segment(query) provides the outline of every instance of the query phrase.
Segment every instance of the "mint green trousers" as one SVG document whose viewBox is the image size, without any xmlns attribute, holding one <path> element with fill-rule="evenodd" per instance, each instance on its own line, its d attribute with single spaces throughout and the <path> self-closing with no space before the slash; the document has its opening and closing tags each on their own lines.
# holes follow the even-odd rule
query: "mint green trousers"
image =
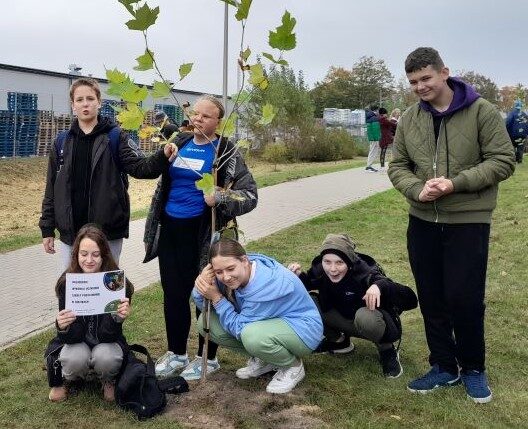
<svg viewBox="0 0 528 429">
<path fill-rule="evenodd" d="M 284 367 L 289 366 L 298 358 L 312 353 L 311 349 L 307 347 L 301 339 L 289 325 L 283 320 L 279 318 L 263 320 L 251 323 L 245 326 L 241 333 L 241 340 L 238 340 L 229 333 L 224 330 L 214 309 L 210 315 L 210 339 L 219 345 L 230 349 L 236 352 L 259 358 L 263 361 L 279 367 Z M 199 318 L 197 324 L 198 330 L 201 335 L 204 335 L 202 313 Z"/>
</svg>

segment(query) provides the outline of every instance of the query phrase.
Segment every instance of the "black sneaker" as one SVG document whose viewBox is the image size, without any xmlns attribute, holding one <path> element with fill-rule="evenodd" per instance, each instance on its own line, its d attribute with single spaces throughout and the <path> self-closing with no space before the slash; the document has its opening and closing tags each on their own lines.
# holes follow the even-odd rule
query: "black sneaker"
<svg viewBox="0 0 528 429">
<path fill-rule="evenodd" d="M 400 363 L 399 358 L 399 354 L 392 345 L 390 349 L 384 350 L 379 352 L 380 358 L 380 362 L 382 366 L 384 376 L 388 378 L 397 378 L 403 373 L 403 369 Z"/>
<path fill-rule="evenodd" d="M 354 345 L 347 336 L 343 336 L 343 340 L 338 342 L 329 341 L 325 338 L 314 352 L 315 353 L 345 354 L 353 351 L 355 346 Z"/>
</svg>

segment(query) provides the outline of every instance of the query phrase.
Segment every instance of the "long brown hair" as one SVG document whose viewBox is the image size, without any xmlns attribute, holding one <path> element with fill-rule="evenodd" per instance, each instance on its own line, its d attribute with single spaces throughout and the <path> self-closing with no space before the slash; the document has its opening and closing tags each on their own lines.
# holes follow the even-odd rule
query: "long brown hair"
<svg viewBox="0 0 528 429">
<path fill-rule="evenodd" d="M 232 257 L 241 260 L 245 257 L 247 257 L 247 253 L 241 244 L 235 240 L 228 238 L 222 238 L 212 244 L 209 250 L 209 262 L 216 256 Z"/>
<path fill-rule="evenodd" d="M 118 270 L 119 268 L 111 252 L 106 236 L 100 228 L 94 224 L 86 224 L 80 229 L 72 246 L 71 259 L 70 263 L 68 267 L 58 280 L 55 287 L 56 295 L 58 296 L 64 291 L 66 273 L 82 273 L 83 271 L 79 264 L 78 258 L 80 243 L 84 238 L 88 238 L 95 242 L 99 249 L 102 261 L 100 272 Z M 127 281 L 127 296 L 133 294 L 128 289 L 133 286 Z"/>
</svg>

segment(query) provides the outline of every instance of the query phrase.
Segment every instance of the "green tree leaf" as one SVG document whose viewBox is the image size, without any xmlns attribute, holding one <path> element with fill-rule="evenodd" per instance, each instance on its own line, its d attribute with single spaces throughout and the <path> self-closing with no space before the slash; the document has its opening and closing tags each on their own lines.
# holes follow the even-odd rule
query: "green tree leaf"
<svg viewBox="0 0 528 429">
<path fill-rule="evenodd" d="M 213 195 L 215 191 L 215 187 L 213 175 L 209 173 L 205 173 L 202 178 L 196 181 L 195 184 L 196 188 L 202 191 L 206 196 Z"/>
<path fill-rule="evenodd" d="M 144 112 L 137 105 L 132 103 L 128 103 L 126 107 L 117 115 L 117 119 L 124 130 L 138 130 L 141 126 L 143 122 L 144 118 Z"/>
<path fill-rule="evenodd" d="M 241 58 L 245 63 L 249 57 L 251 53 L 251 51 L 249 47 L 247 49 L 241 52 Z"/>
<path fill-rule="evenodd" d="M 137 3 L 141 0 L 118 0 L 118 2 L 122 4 L 131 14 L 133 16 L 135 16 L 136 15 L 134 10 L 132 6 L 132 4 Z"/>
<path fill-rule="evenodd" d="M 156 22 L 159 12 L 159 7 L 152 9 L 145 3 L 142 7 L 138 8 L 135 14 L 135 19 L 126 22 L 127 27 L 131 30 L 144 31 L 146 30 Z"/>
<path fill-rule="evenodd" d="M 274 63 L 281 65 L 288 66 L 288 62 L 284 59 L 278 59 L 276 60 L 271 54 L 263 52 L 262 55 L 266 58 Z"/>
<path fill-rule="evenodd" d="M 148 90 L 145 86 L 141 87 L 133 83 L 126 91 L 121 94 L 121 98 L 125 101 L 131 103 L 139 103 L 143 101 L 147 98 L 148 94 Z"/>
<path fill-rule="evenodd" d="M 243 90 L 239 92 L 241 93 L 236 93 L 230 96 L 232 100 L 237 100 L 238 98 L 238 104 L 244 104 L 250 101 L 251 99 L 251 94 L 249 91 Z"/>
<path fill-rule="evenodd" d="M 170 93 L 171 92 L 171 88 L 166 82 L 154 81 L 153 85 L 153 89 L 150 95 L 154 98 L 163 98 L 167 97 Z"/>
<path fill-rule="evenodd" d="M 269 43 L 270 47 L 283 51 L 290 50 L 294 49 L 296 45 L 296 35 L 292 32 L 296 24 L 296 19 L 292 17 L 287 10 L 282 17 L 282 25 L 276 28 L 276 32 L 270 31 L 269 34 Z"/>
<path fill-rule="evenodd" d="M 273 120 L 277 112 L 277 109 L 272 105 L 268 103 L 266 103 L 262 108 L 262 116 L 258 123 L 259 124 L 264 126 L 270 124 Z"/>
<path fill-rule="evenodd" d="M 139 71 L 144 71 L 149 70 L 153 68 L 154 54 L 153 52 L 147 49 L 146 49 L 144 54 L 136 58 L 138 65 L 133 69 Z"/>
<path fill-rule="evenodd" d="M 269 83 L 265 75 L 264 74 L 264 70 L 262 64 L 258 63 L 257 64 L 250 66 L 250 74 L 249 83 L 259 87 L 259 88 L 264 90 L 268 87 Z"/>
<path fill-rule="evenodd" d="M 125 73 L 120 71 L 116 68 L 112 69 L 114 70 L 106 70 L 106 76 L 110 83 L 121 83 L 127 80 L 129 76 Z"/>
<path fill-rule="evenodd" d="M 180 77 L 180 81 L 184 79 L 191 71 L 192 69 L 193 63 L 185 63 L 180 65 L 179 70 Z"/>
<path fill-rule="evenodd" d="M 237 21 L 241 21 L 245 19 L 247 19 L 249 12 L 251 6 L 252 0 L 241 0 L 240 4 L 238 6 L 237 12 L 235 16 L 237 20 Z"/>
<path fill-rule="evenodd" d="M 217 125 L 216 133 L 221 135 L 225 137 L 230 137 L 235 134 L 236 128 L 236 122 L 238 115 L 233 112 L 227 118 L 223 118 L 218 126 Z"/>
</svg>

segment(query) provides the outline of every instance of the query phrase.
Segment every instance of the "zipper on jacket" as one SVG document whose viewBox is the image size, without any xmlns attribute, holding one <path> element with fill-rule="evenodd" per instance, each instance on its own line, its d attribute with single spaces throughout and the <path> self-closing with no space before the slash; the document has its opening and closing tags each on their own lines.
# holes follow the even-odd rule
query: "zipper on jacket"
<svg viewBox="0 0 528 429">
<path fill-rule="evenodd" d="M 433 165 L 433 170 L 434 178 L 437 178 L 437 167 L 438 157 L 439 147 L 440 131 L 438 134 L 438 138 L 436 138 L 436 142 L 434 154 Z M 435 223 L 438 223 L 439 219 L 439 215 L 436 200 L 433 200 L 433 205 L 435 213 Z M 440 123 L 439 130 L 442 128 L 442 124 L 444 123 L 444 118 L 442 118 Z M 434 123 L 433 125 L 433 132 L 434 130 Z M 431 119 L 432 121 L 432 117 L 431 115 Z"/>
</svg>

